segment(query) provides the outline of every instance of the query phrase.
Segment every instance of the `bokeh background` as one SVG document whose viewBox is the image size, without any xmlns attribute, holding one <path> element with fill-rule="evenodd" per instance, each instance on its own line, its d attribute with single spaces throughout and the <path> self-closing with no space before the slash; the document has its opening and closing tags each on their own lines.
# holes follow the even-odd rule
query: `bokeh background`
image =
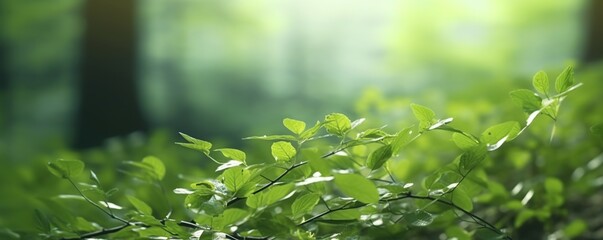
<svg viewBox="0 0 603 240">
<path fill-rule="evenodd" d="M 150 154 L 161 156 L 175 177 L 200 158 L 197 154 L 173 146 L 180 132 L 234 147 L 249 148 L 251 144 L 240 140 L 245 136 L 283 132 L 281 121 L 285 116 L 312 122 L 331 112 L 342 112 L 354 117 L 366 117 L 376 125 L 387 124 L 395 129 L 412 124 L 408 103 L 415 102 L 431 107 L 439 113 L 458 117 L 462 126 L 478 131 L 487 125 L 521 116 L 521 109 L 512 105 L 507 92 L 518 87 L 530 88 L 532 74 L 540 70 L 546 70 L 552 80 L 567 64 L 576 65 L 577 82 L 586 82 L 568 121 L 579 119 L 586 126 L 601 120 L 600 100 L 603 51 L 603 0 L 570 0 L 548 1 L 505 0 L 489 1 L 467 0 L 356 1 L 352 0 L 176 0 L 172 1 L 96 0 L 1 0 L 0 5 L 0 162 L 7 173 L 0 177 L 2 191 L 0 224 L 12 228 L 24 227 L 14 222 L 27 222 L 32 208 L 44 208 L 43 199 L 70 187 L 45 189 L 44 184 L 61 184 L 46 172 L 44 162 L 54 158 L 80 158 L 99 171 L 109 183 L 121 178 L 115 170 L 123 160 L 136 160 Z"/>
</svg>

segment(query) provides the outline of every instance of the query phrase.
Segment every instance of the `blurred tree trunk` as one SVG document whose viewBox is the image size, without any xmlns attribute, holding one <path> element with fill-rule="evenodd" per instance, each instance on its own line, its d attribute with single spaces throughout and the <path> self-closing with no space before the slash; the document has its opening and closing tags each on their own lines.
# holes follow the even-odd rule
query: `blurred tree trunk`
<svg viewBox="0 0 603 240">
<path fill-rule="evenodd" d="M 592 0 L 587 3 L 586 10 L 587 8 L 586 31 L 586 39 L 584 51 L 583 56 L 583 63 L 586 64 L 594 63 L 603 60 L 603 1 L 599 0 Z"/>
<path fill-rule="evenodd" d="M 101 144 L 105 139 L 115 136 L 127 134 L 137 131 L 146 130 L 146 125 L 141 112 L 135 79 L 136 57 L 135 0 L 87 0 L 85 4 L 84 14 L 86 22 L 83 43 L 82 63 L 81 68 L 82 72 L 79 88 L 79 104 L 77 117 L 76 134 L 74 146 L 78 148 L 92 147 Z"/>
</svg>

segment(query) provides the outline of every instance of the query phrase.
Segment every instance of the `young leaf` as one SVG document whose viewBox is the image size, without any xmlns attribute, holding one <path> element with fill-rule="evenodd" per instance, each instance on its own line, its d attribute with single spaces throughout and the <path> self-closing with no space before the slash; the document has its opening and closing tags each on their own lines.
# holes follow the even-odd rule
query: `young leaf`
<svg viewBox="0 0 603 240">
<path fill-rule="evenodd" d="M 229 158 L 232 160 L 238 160 L 243 162 L 246 160 L 246 156 L 245 152 L 242 151 L 237 149 L 229 148 L 219 148 L 221 149 L 216 149 L 213 151 L 218 151 L 222 153 L 225 157 Z"/>
<path fill-rule="evenodd" d="M 340 113 L 333 113 L 325 116 L 325 127 L 327 131 L 327 132 L 341 136 L 345 135 L 346 132 L 351 129 L 351 122 L 349 118 L 345 115 Z"/>
<path fill-rule="evenodd" d="M 412 103 L 414 104 L 410 104 L 411 109 L 415 117 L 419 122 L 419 127 L 421 131 L 428 129 L 432 124 L 435 118 L 435 114 L 434 111 L 424 106 L 416 104 Z"/>
<path fill-rule="evenodd" d="M 243 138 L 243 140 L 265 140 L 269 141 L 278 140 L 291 141 L 295 141 L 297 140 L 294 136 L 290 135 L 265 135 L 261 136 L 254 136 Z"/>
<path fill-rule="evenodd" d="M 563 70 L 557 77 L 555 83 L 555 89 L 557 93 L 561 93 L 565 91 L 571 87 L 574 83 L 574 76 L 573 78 L 574 73 L 573 66 L 569 66 Z"/>
<path fill-rule="evenodd" d="M 385 162 L 391 158 L 393 153 L 391 145 L 384 145 L 369 154 L 367 161 L 366 166 L 373 170 L 380 168 Z"/>
<path fill-rule="evenodd" d="M 164 165 L 163 162 L 156 157 L 152 156 L 148 156 L 144 158 L 143 157 L 142 163 L 147 165 L 150 167 L 151 171 L 151 175 L 153 175 L 158 180 L 162 180 L 165 175 L 166 170 Z"/>
<path fill-rule="evenodd" d="M 249 170 L 239 167 L 233 167 L 235 168 L 230 168 L 224 171 L 222 175 L 224 184 L 230 192 L 236 193 L 236 192 L 240 190 L 243 185 L 249 181 L 251 175 L 249 171 Z"/>
<path fill-rule="evenodd" d="M 231 209 L 226 209 L 223 213 L 221 217 L 221 224 L 223 227 L 227 227 L 231 225 L 235 225 L 239 224 L 249 217 L 250 217 L 250 213 L 247 211 L 242 209 L 234 208 L 229 208 Z"/>
<path fill-rule="evenodd" d="M 379 194 L 375 184 L 371 181 L 360 175 L 356 174 L 336 174 L 334 182 L 338 189 L 346 195 L 364 203 L 377 203 L 379 200 Z"/>
<path fill-rule="evenodd" d="M 603 136 L 603 123 L 599 123 L 594 125 L 590 128 L 591 131 L 594 135 Z"/>
<path fill-rule="evenodd" d="M 539 110 L 542 106 L 542 99 L 535 93 L 527 89 L 519 89 L 510 92 L 510 96 L 514 102 L 521 106 L 525 113 L 531 113 Z"/>
<path fill-rule="evenodd" d="M 487 154 L 487 148 L 483 144 L 472 148 L 467 151 L 461 155 L 460 160 L 460 166 L 462 171 L 466 173 L 467 172 L 471 170 L 479 164 L 482 160 L 486 158 Z"/>
<path fill-rule="evenodd" d="M 323 125 L 324 124 L 317 121 L 315 125 L 312 127 L 306 130 L 300 134 L 300 138 L 303 140 L 306 140 L 312 138 L 318 131 Z"/>
<path fill-rule="evenodd" d="M 288 161 L 292 159 L 296 154 L 297 153 L 295 148 L 293 147 L 291 143 L 282 141 L 278 141 L 280 142 L 276 142 L 271 145 L 271 151 L 272 155 L 277 162 L 284 161 Z"/>
<path fill-rule="evenodd" d="M 472 211 L 473 209 L 473 204 L 471 198 L 466 192 L 459 188 L 455 189 L 452 195 L 452 202 L 459 207 L 467 211 Z"/>
<path fill-rule="evenodd" d="M 274 186 L 266 190 L 249 196 L 246 201 L 246 205 L 252 208 L 257 209 L 265 207 L 281 200 L 287 197 L 291 194 L 294 189 L 294 184 L 285 184 L 287 185 Z"/>
<path fill-rule="evenodd" d="M 238 166 L 243 164 L 243 162 L 236 160 L 231 160 L 219 166 L 215 171 L 217 172 L 230 168 Z"/>
<path fill-rule="evenodd" d="M 414 226 L 422 227 L 430 225 L 433 221 L 435 217 L 431 214 L 423 210 L 419 209 L 416 210 L 408 213 L 404 215 L 405 220 L 410 224 Z"/>
<path fill-rule="evenodd" d="M 70 178 L 76 176 L 82 172 L 84 168 L 84 162 L 77 160 L 71 160 L 57 159 L 48 162 L 48 166 L 47 167 L 50 172 L 54 175 L 61 178 Z"/>
<path fill-rule="evenodd" d="M 408 144 L 411 140 L 412 128 L 406 128 L 396 134 L 396 135 L 390 144 L 392 147 L 392 153 L 395 154 L 403 147 Z"/>
<path fill-rule="evenodd" d="M 540 93 L 546 95 L 548 95 L 549 84 L 549 80 L 547 74 L 543 71 L 539 71 L 534 75 L 532 83 L 534 88 Z"/>
<path fill-rule="evenodd" d="M 286 117 L 283 121 L 283 125 L 292 132 L 299 135 L 300 134 L 305 130 L 306 124 L 305 122 L 293 119 L 287 118 Z"/>
<path fill-rule="evenodd" d="M 140 212 L 146 215 L 152 215 L 152 208 L 149 206 L 144 202 L 137 198 L 133 196 L 128 195 L 126 196 L 130 203 Z"/>
<path fill-rule="evenodd" d="M 468 150 L 478 145 L 479 143 L 467 136 L 463 134 L 455 132 L 455 133 L 452 134 L 452 139 L 455 144 L 462 150 Z"/>
<path fill-rule="evenodd" d="M 498 124 L 488 128 L 482 134 L 480 138 L 483 143 L 487 144 L 489 152 L 495 150 L 503 144 L 504 142 L 509 141 L 516 137 L 520 130 L 521 129 L 519 123 L 514 121 L 510 121 L 504 123 Z"/>
<path fill-rule="evenodd" d="M 212 144 L 209 142 L 203 140 L 197 139 L 186 134 L 180 132 L 179 134 L 186 140 L 190 143 L 183 143 L 177 142 L 175 143 L 184 147 L 203 152 L 205 154 L 209 154 Z"/>
<path fill-rule="evenodd" d="M 294 217 L 298 217 L 306 213 L 311 211 L 318 202 L 319 200 L 319 195 L 315 193 L 310 193 L 305 195 L 301 196 L 294 201 L 291 207 L 292 214 Z"/>
<path fill-rule="evenodd" d="M 559 179 L 555 178 L 547 178 L 545 181 L 545 189 L 548 194 L 561 194 L 563 191 L 563 184 Z"/>
</svg>

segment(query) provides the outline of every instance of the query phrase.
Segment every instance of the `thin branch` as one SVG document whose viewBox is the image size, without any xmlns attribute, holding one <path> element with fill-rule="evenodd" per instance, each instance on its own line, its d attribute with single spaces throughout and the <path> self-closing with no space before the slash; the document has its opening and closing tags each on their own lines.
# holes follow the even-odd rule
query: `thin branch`
<svg viewBox="0 0 603 240">
<path fill-rule="evenodd" d="M 118 232 L 125 228 L 129 226 L 131 226 L 132 225 L 128 223 L 122 225 L 111 228 L 102 229 L 98 231 L 88 233 L 80 235 L 79 237 L 71 238 L 62 238 L 62 240 L 71 240 L 84 239 L 91 238 L 108 234 Z"/>
<path fill-rule="evenodd" d="M 79 193 L 85 200 L 103 212 L 112 218 L 120 221 L 126 224 L 130 225 L 133 224 L 128 221 L 113 214 L 113 213 L 106 210 L 102 207 L 100 206 L 85 195 L 79 188 L 71 178 L 66 178 Z M 107 208 L 110 208 L 110 206 L 107 206 Z"/>
<path fill-rule="evenodd" d="M 263 191 L 276 183 L 290 172 L 295 169 L 308 163 L 309 162 L 306 161 L 295 164 L 288 168 L 275 179 L 271 181 L 267 184 L 252 193 L 253 194 L 259 193 L 259 192 Z M 238 197 L 231 199 L 225 206 L 229 206 L 241 200 L 247 198 L 245 197 Z"/>
</svg>

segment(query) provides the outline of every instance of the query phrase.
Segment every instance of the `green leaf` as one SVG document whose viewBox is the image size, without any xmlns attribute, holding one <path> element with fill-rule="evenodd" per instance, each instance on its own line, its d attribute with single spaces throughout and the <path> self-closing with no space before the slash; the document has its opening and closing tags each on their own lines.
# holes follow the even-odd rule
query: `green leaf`
<svg viewBox="0 0 603 240">
<path fill-rule="evenodd" d="M 505 142 L 507 142 L 513 139 L 517 136 L 521 129 L 519 123 L 514 121 L 510 121 L 504 123 L 498 124 L 488 128 L 482 134 L 480 138 L 483 143 L 487 144 L 488 150 L 493 151 L 497 149 Z"/>
<path fill-rule="evenodd" d="M 485 146 L 483 145 L 479 145 L 477 146 L 472 148 L 467 151 L 461 155 L 460 159 L 460 163 L 461 171 L 465 172 L 466 173 L 476 167 L 482 160 L 486 158 L 487 154 L 487 150 Z"/>
<path fill-rule="evenodd" d="M 405 214 L 404 218 L 407 222 L 413 226 L 422 227 L 430 225 L 433 221 L 435 217 L 431 214 L 423 210 L 419 209 L 416 210 Z"/>
<path fill-rule="evenodd" d="M 462 150 L 468 150 L 480 144 L 471 138 L 463 134 L 455 132 L 455 133 L 452 134 L 452 139 L 455 144 Z"/>
<path fill-rule="evenodd" d="M 435 119 L 435 115 L 434 111 L 424 106 L 417 104 L 412 103 L 414 104 L 410 104 L 411 109 L 415 117 L 419 122 L 419 127 L 420 131 L 422 131 L 430 128 Z"/>
<path fill-rule="evenodd" d="M 594 125 L 590 128 L 591 131 L 594 135 L 603 136 L 603 123 L 599 123 Z"/>
<path fill-rule="evenodd" d="M 304 214 L 309 212 L 316 206 L 319 201 L 319 194 L 314 193 L 310 193 L 301 196 L 296 199 L 293 203 L 291 207 L 292 214 L 294 217 L 298 217 Z"/>
<path fill-rule="evenodd" d="M 540 93 L 546 95 L 548 95 L 549 84 L 549 80 L 547 74 L 543 71 L 539 71 L 534 75 L 532 83 L 534 88 Z"/>
<path fill-rule="evenodd" d="M 212 144 L 209 142 L 195 138 L 183 133 L 179 133 L 183 138 L 189 142 L 190 143 L 181 143 L 177 142 L 176 144 L 186 147 L 191 149 L 200 151 L 206 154 L 209 154 L 210 150 L 211 150 Z"/>
<path fill-rule="evenodd" d="M 221 149 L 216 149 L 213 151 L 217 151 L 221 152 L 224 157 L 229 158 L 231 159 L 229 160 L 238 160 L 243 162 L 246 160 L 246 156 L 245 152 L 242 151 L 237 149 L 229 148 L 219 148 Z"/>
<path fill-rule="evenodd" d="M 271 151 L 272 155 L 277 162 L 288 161 L 295 157 L 296 153 L 297 153 L 295 148 L 293 147 L 291 143 L 282 141 L 278 141 L 280 142 L 276 142 L 271 145 Z"/>
<path fill-rule="evenodd" d="M 410 104 L 411 109 L 416 119 L 421 122 L 430 122 L 434 120 L 435 119 L 435 115 L 434 111 L 424 106 L 417 104 L 411 103 L 413 104 Z"/>
<path fill-rule="evenodd" d="M 451 193 L 452 198 L 452 202 L 459 207 L 467 211 L 472 211 L 473 209 L 473 204 L 471 198 L 465 191 L 460 188 L 456 188 L 452 194 Z"/>
<path fill-rule="evenodd" d="M 318 131 L 323 125 L 324 124 L 317 121 L 315 125 L 312 127 L 306 130 L 300 134 L 300 137 L 302 140 L 306 140 L 312 138 Z"/>
<path fill-rule="evenodd" d="M 47 167 L 50 172 L 54 175 L 61 178 L 70 178 L 76 176 L 82 172 L 85 166 L 83 162 L 78 160 L 71 160 L 57 159 L 48 162 L 48 166 Z"/>
<path fill-rule="evenodd" d="M 575 219 L 577 220 L 573 220 L 570 224 L 563 228 L 563 237 L 568 237 L 566 238 L 572 239 L 581 235 L 588 230 L 588 226 L 585 221 L 584 221 L 580 219 Z"/>
<path fill-rule="evenodd" d="M 236 193 L 237 192 L 241 189 L 243 185 L 247 183 L 249 180 L 251 175 L 249 171 L 249 170 L 239 167 L 233 167 L 235 168 L 230 168 L 224 171 L 222 175 L 224 184 L 230 192 Z"/>
<path fill-rule="evenodd" d="M 128 195 L 126 196 L 130 203 L 140 212 L 146 215 L 152 215 L 152 208 L 149 206 L 144 202 L 137 198 L 133 196 Z"/>
<path fill-rule="evenodd" d="M 143 157 L 142 163 L 147 165 L 150 167 L 151 171 L 151 175 L 153 175 L 158 180 L 162 180 L 165 175 L 165 171 L 166 171 L 165 167 L 162 161 L 156 157 L 152 156 L 148 156 L 144 158 Z"/>
<path fill-rule="evenodd" d="M 293 119 L 287 118 L 286 117 L 283 121 L 283 125 L 289 130 L 294 133 L 299 135 L 300 134 L 305 130 L 306 124 L 305 122 Z"/>
<path fill-rule="evenodd" d="M 510 96 L 515 103 L 521 106 L 525 113 L 531 113 L 539 110 L 542 106 L 542 99 L 535 93 L 534 92 L 527 89 L 519 89 L 510 92 Z"/>
<path fill-rule="evenodd" d="M 514 226 L 517 228 L 521 227 L 523 224 L 524 223 L 531 218 L 535 217 L 535 212 L 532 210 L 528 209 L 524 209 L 518 214 L 515 220 Z"/>
<path fill-rule="evenodd" d="M 400 149 L 409 143 L 412 139 L 412 128 L 406 128 L 396 134 L 396 135 L 390 144 L 392 148 L 392 154 L 396 154 Z"/>
<path fill-rule="evenodd" d="M 379 194 L 375 184 L 371 181 L 360 175 L 356 174 L 336 174 L 335 177 L 334 182 L 341 192 L 342 192 L 346 195 L 364 203 L 377 203 L 379 200 Z"/>
<path fill-rule="evenodd" d="M 243 140 L 265 140 L 269 141 L 278 140 L 291 141 L 295 141 L 297 140 L 295 136 L 289 135 L 265 135 L 261 136 L 254 136 L 243 138 Z"/>
<path fill-rule="evenodd" d="M 493 230 L 486 228 L 478 228 L 474 234 L 475 239 L 480 240 L 491 240 L 504 239 L 505 236 L 493 231 Z"/>
<path fill-rule="evenodd" d="M 445 232 L 447 237 L 446 239 L 466 240 L 471 240 L 471 235 L 466 231 L 462 228 L 458 226 L 451 226 L 447 228 L 446 228 Z"/>
<path fill-rule="evenodd" d="M 323 220 L 319 220 L 319 221 L 330 220 L 332 221 L 324 221 L 327 222 L 333 222 L 337 224 L 341 221 L 350 220 L 356 220 L 360 218 L 361 214 L 361 212 L 357 209 L 344 209 L 346 210 L 341 210 L 333 212 L 323 217 Z"/>
<path fill-rule="evenodd" d="M 392 146 L 390 145 L 384 145 L 369 154 L 367 161 L 366 166 L 373 170 L 380 168 L 385 162 L 391 158 L 393 153 L 392 150 Z"/>
<path fill-rule="evenodd" d="M 236 160 L 231 160 L 225 163 L 220 165 L 215 171 L 217 172 L 234 167 L 240 166 L 240 165 L 244 164 L 243 162 Z"/>
<path fill-rule="evenodd" d="M 250 217 L 250 213 L 247 211 L 242 209 L 234 208 L 229 208 L 231 209 L 226 209 L 223 213 L 221 217 L 221 223 L 223 227 L 227 227 L 231 225 L 235 225 L 239 224 L 245 220 L 246 218 Z"/>
<path fill-rule="evenodd" d="M 281 200 L 288 196 L 294 190 L 295 184 L 285 184 L 287 185 L 274 186 L 266 190 L 249 196 L 246 201 L 246 205 L 252 208 L 257 209 L 263 208 Z"/>
<path fill-rule="evenodd" d="M 550 177 L 545 179 L 545 189 L 548 194 L 559 194 L 563 193 L 563 183 L 559 179 Z"/>
<path fill-rule="evenodd" d="M 47 233 L 50 232 L 51 228 L 51 224 L 48 219 L 47 216 L 37 209 L 35 209 L 36 218 L 36 224 L 39 229 L 43 232 Z"/>
<path fill-rule="evenodd" d="M 570 88 L 574 83 L 574 71 L 573 66 L 567 66 L 557 77 L 555 83 L 555 89 L 557 93 L 562 93 Z"/>
<path fill-rule="evenodd" d="M 340 113 L 333 113 L 325 116 L 325 127 L 327 131 L 327 132 L 341 136 L 345 135 L 346 132 L 351 129 L 351 122 L 349 118 L 345 115 Z"/>
<path fill-rule="evenodd" d="M 91 170 L 90 171 L 90 179 L 94 181 L 94 183 L 98 185 L 100 188 L 100 182 L 96 174 Z"/>
</svg>

